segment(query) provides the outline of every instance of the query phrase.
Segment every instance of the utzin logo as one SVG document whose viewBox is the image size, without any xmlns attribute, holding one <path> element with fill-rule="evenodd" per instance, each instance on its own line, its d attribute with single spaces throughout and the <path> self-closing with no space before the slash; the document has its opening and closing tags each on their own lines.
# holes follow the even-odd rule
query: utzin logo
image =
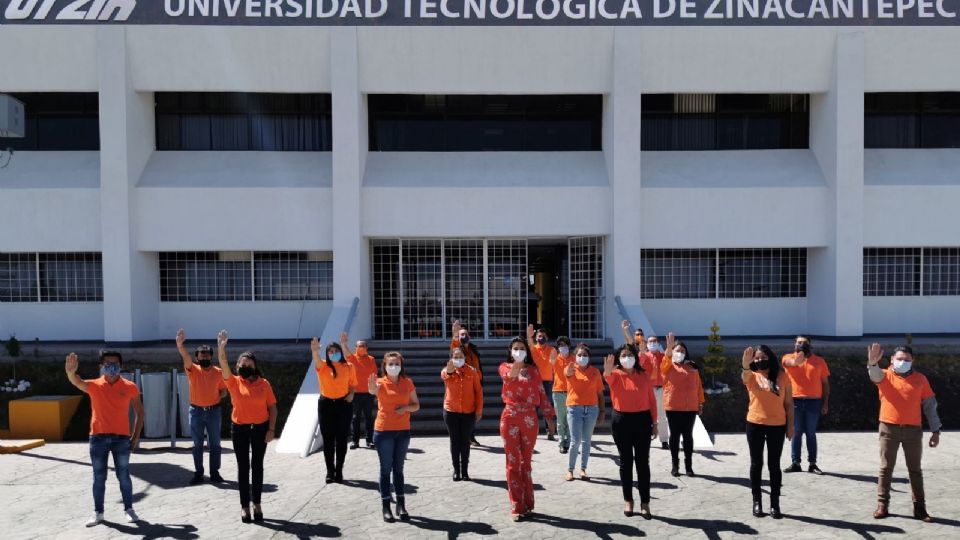
<svg viewBox="0 0 960 540">
<path fill-rule="evenodd" d="M 4 16 L 6 20 L 19 20 L 32 19 L 36 20 L 95 21 L 127 21 L 136 5 L 136 0 L 11 0 L 5 11 Z"/>
</svg>

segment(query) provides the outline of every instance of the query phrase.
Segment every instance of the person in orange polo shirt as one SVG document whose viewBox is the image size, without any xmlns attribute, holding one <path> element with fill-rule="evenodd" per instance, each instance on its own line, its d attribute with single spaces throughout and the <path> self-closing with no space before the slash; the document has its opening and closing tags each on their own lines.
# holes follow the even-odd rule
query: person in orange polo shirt
<svg viewBox="0 0 960 540">
<path fill-rule="evenodd" d="M 190 405 L 189 410 L 189 422 L 193 446 L 192 452 L 195 472 L 189 484 L 195 485 L 203 482 L 203 450 L 205 434 L 209 445 L 210 480 L 217 483 L 225 481 L 219 474 L 221 462 L 221 413 L 220 402 L 226 392 L 221 370 L 212 365 L 213 352 L 209 346 L 198 346 L 192 358 L 185 346 L 185 333 L 183 329 L 179 329 L 176 336 L 176 344 L 183 363 L 184 371 L 188 377 Z"/>
<path fill-rule="evenodd" d="M 765 445 L 767 450 L 767 457 L 770 480 L 770 516 L 776 519 L 782 519 L 779 503 L 782 485 L 782 472 L 779 464 L 785 439 L 793 439 L 793 408 L 791 388 L 789 378 L 782 370 L 777 356 L 765 345 L 745 349 L 742 358 L 742 380 L 750 397 L 746 421 L 746 433 L 750 455 L 750 480 L 753 499 L 753 516 L 763 517 L 761 498 L 761 482 Z"/>
<path fill-rule="evenodd" d="M 450 439 L 450 447 L 453 466 L 453 481 L 470 481 L 469 471 L 470 439 L 476 422 L 482 417 L 483 403 L 483 393 L 477 371 L 465 363 L 465 355 L 462 349 L 456 348 L 451 351 L 447 364 L 440 374 L 445 386 L 444 407 L 443 416 Z"/>
<path fill-rule="evenodd" d="M 685 470 L 686 476 L 695 477 L 692 467 L 693 445 L 693 431 L 698 414 L 702 414 L 705 397 L 699 369 L 690 357 L 686 345 L 681 341 L 677 341 L 674 333 L 668 333 L 666 350 L 659 369 L 663 377 L 663 401 L 670 428 L 670 437 L 669 444 L 672 462 L 671 475 L 675 477 L 679 476 L 679 444 L 682 435 Z"/>
<path fill-rule="evenodd" d="M 883 352 L 879 344 L 875 343 L 868 348 L 868 372 L 870 380 L 877 385 L 880 401 L 879 424 L 880 454 L 880 471 L 878 479 L 878 506 L 873 517 L 879 520 L 888 516 L 890 485 L 899 447 L 902 445 L 910 480 L 915 518 L 927 522 L 934 521 L 926 509 L 921 463 L 922 453 L 922 428 L 921 411 L 926 418 L 931 432 L 929 447 L 936 448 L 939 444 L 942 424 L 938 414 L 936 397 L 926 377 L 914 369 L 915 358 L 912 349 L 906 346 L 896 347 L 888 369 L 881 369 L 878 364 L 882 358 Z"/>
<path fill-rule="evenodd" d="M 232 402 L 232 441 L 238 469 L 238 487 L 241 503 L 241 521 L 245 523 L 264 521 L 261 504 L 264 469 L 264 459 L 267 446 L 275 437 L 277 417 L 277 400 L 270 384 L 262 375 L 254 352 L 246 351 L 239 355 L 236 365 L 237 376 L 230 369 L 226 348 L 228 341 L 228 332 L 222 329 L 218 334 L 218 359 L 223 380 Z M 252 520 L 249 506 L 251 500 L 254 506 Z"/>
<path fill-rule="evenodd" d="M 586 344 L 582 343 L 577 346 L 575 363 L 568 366 L 565 372 L 567 388 L 567 397 L 568 421 L 571 433 L 571 447 L 568 457 L 568 470 L 565 477 L 567 481 L 573 480 L 573 473 L 578 455 L 581 454 L 581 464 L 580 479 L 589 480 L 587 468 L 593 431 L 597 423 L 603 423 L 605 415 L 605 402 L 601 372 L 590 364 L 590 349 Z"/>
<path fill-rule="evenodd" d="M 556 416 L 556 426 L 559 439 L 559 452 L 564 455 L 569 451 L 570 443 L 570 432 L 568 423 L 566 402 L 567 396 L 567 387 L 565 375 L 566 368 L 575 361 L 570 339 L 565 336 L 557 337 L 557 350 L 551 353 L 550 362 L 552 366 L 553 374 L 552 399 Z"/>
<path fill-rule="evenodd" d="M 373 429 L 376 405 L 375 398 L 368 392 L 366 382 L 370 374 L 377 373 L 377 366 L 375 357 L 369 355 L 366 341 L 357 340 L 355 352 L 349 348 L 349 335 L 344 331 L 340 335 L 340 345 L 347 355 L 347 362 L 353 366 L 357 383 L 353 388 L 354 392 L 352 411 L 352 441 L 349 449 L 358 449 L 362 424 L 368 449 L 373 447 Z"/>
<path fill-rule="evenodd" d="M 410 415 L 421 408 L 414 384 L 405 373 L 402 354 L 394 350 L 385 354 L 382 365 L 382 376 L 378 379 L 376 374 L 371 374 L 367 381 L 369 393 L 377 397 L 378 413 L 375 423 L 374 444 L 377 451 L 380 465 L 379 488 L 382 501 L 383 518 L 385 522 L 394 522 L 394 517 L 390 509 L 391 493 L 391 472 L 393 480 L 393 491 L 396 495 L 396 505 L 397 517 L 402 521 L 409 521 L 410 517 L 405 508 L 405 493 L 403 469 L 410 440 Z"/>
<path fill-rule="evenodd" d="M 354 388 L 357 384 L 356 373 L 353 365 L 344 361 L 343 350 L 339 344 L 331 343 L 325 348 L 325 359 L 320 356 L 321 345 L 318 338 L 314 337 L 311 342 L 312 361 L 319 381 L 320 395 L 318 402 L 318 412 L 320 423 L 320 430 L 323 441 L 323 450 L 326 466 L 326 483 L 343 483 L 343 465 L 347 451 L 354 393 Z"/>
<path fill-rule="evenodd" d="M 105 487 L 108 469 L 108 456 L 113 455 L 114 468 L 119 484 L 127 523 L 135 523 L 140 520 L 133 508 L 132 483 L 129 472 L 130 452 L 137 447 L 143 425 L 144 411 L 136 384 L 121 377 L 122 357 L 118 351 L 101 350 L 99 354 L 100 378 L 85 380 L 77 375 L 79 361 L 76 353 L 71 353 L 66 357 L 65 370 L 68 379 L 75 387 L 90 396 L 91 412 L 89 443 L 89 451 L 93 473 L 93 483 L 94 515 L 85 523 L 88 528 L 103 522 Z M 131 435 L 129 411 L 132 406 L 135 417 L 134 427 Z"/>
<path fill-rule="evenodd" d="M 624 515 L 633 516 L 634 502 L 632 491 L 634 465 L 636 467 L 641 503 L 641 516 L 651 520 L 650 503 L 650 468 L 649 464 L 650 442 L 657 436 L 657 419 L 656 400 L 651 379 L 637 362 L 638 355 L 633 345 L 624 343 L 615 354 L 609 355 L 605 359 L 603 376 L 609 387 L 613 409 L 612 418 L 612 434 L 619 453 L 621 486 L 624 500 Z"/>
<path fill-rule="evenodd" d="M 452 325 L 451 342 L 450 349 L 460 348 L 465 353 L 465 364 L 474 368 L 479 376 L 481 387 L 483 386 L 483 374 L 478 349 L 471 339 L 468 329 L 461 324 L 460 320 L 455 320 Z M 470 444 L 475 447 L 480 447 L 481 445 L 477 440 L 474 433 L 470 434 Z M 475 431 L 479 422 L 474 424 L 474 431 Z"/>
<path fill-rule="evenodd" d="M 659 341 L 656 335 L 645 337 L 643 330 L 638 327 L 632 335 L 629 331 L 631 324 L 629 320 L 623 320 L 621 326 L 626 343 L 634 345 L 640 355 L 638 360 L 642 368 L 648 373 L 652 380 L 657 401 L 658 417 L 658 435 L 662 449 L 668 449 L 670 432 L 668 417 L 665 413 L 664 400 L 663 376 L 660 369 L 664 355 L 660 347 Z"/>
<path fill-rule="evenodd" d="M 527 328 L 527 342 L 535 363 L 544 385 L 545 391 L 547 396 L 552 396 L 553 376 L 553 370 L 550 357 L 556 353 L 556 349 L 547 343 L 549 338 L 547 332 L 543 329 L 534 330 L 534 325 L 529 324 Z M 541 411 L 548 436 L 548 440 L 555 441 L 556 427 L 551 419 Z"/>
<path fill-rule="evenodd" d="M 808 471 L 815 474 L 823 474 L 817 465 L 817 429 L 820 416 L 827 414 L 830 389 L 828 378 L 830 374 L 825 359 L 811 352 L 811 339 L 807 336 L 801 335 L 796 337 L 794 346 L 795 353 L 783 355 L 782 364 L 791 381 L 794 401 L 794 426 L 795 436 L 791 442 L 791 451 L 792 463 L 783 471 L 789 473 L 802 471 L 801 462 L 802 438 L 806 437 L 809 464 Z"/>
</svg>

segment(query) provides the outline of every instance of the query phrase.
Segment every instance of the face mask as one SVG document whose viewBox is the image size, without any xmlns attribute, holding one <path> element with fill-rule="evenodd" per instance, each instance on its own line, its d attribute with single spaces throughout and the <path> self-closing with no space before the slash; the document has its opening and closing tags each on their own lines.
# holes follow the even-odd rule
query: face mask
<svg viewBox="0 0 960 540">
<path fill-rule="evenodd" d="M 588 365 L 590 360 L 589 356 L 577 356 L 576 359 L 577 364 L 581 367 L 584 367 Z"/>
<path fill-rule="evenodd" d="M 795 352 L 801 352 L 804 354 L 809 354 L 811 347 L 809 343 L 804 343 L 795 346 Z"/>
<path fill-rule="evenodd" d="M 104 364 L 100 369 L 100 374 L 106 376 L 111 377 L 115 377 L 120 374 L 121 368 L 119 364 Z"/>
<path fill-rule="evenodd" d="M 470 340 L 469 336 L 465 335 L 461 335 L 459 339 L 462 344 L 467 344 Z"/>
<path fill-rule="evenodd" d="M 631 369 L 634 367 L 636 359 L 632 357 L 624 357 L 620 358 L 620 362 L 621 366 L 625 369 Z"/>
<path fill-rule="evenodd" d="M 659 344 L 657 343 L 648 343 L 647 348 L 648 352 L 657 352 L 659 349 Z"/>
<path fill-rule="evenodd" d="M 674 352 L 672 356 L 672 361 L 677 364 L 680 364 L 684 362 L 685 358 L 685 353 L 679 352 Z"/>
<path fill-rule="evenodd" d="M 521 362 L 525 360 L 526 356 L 526 351 L 522 349 L 512 350 L 511 354 L 514 360 L 514 361 Z"/>
<path fill-rule="evenodd" d="M 770 365 L 769 359 L 763 359 L 765 360 L 760 360 L 752 362 L 750 366 L 751 371 L 761 371 L 768 370 Z"/>
<path fill-rule="evenodd" d="M 255 368 L 248 366 L 243 366 L 238 369 L 238 375 L 243 378 L 248 379 L 256 374 Z"/>
<path fill-rule="evenodd" d="M 546 342 L 546 338 L 542 336 L 536 338 L 536 342 L 539 344 L 543 344 Z"/>
<path fill-rule="evenodd" d="M 451 361 L 453 361 L 453 365 L 458 369 L 462 367 L 465 363 L 465 359 L 461 358 L 455 358 Z"/>
<path fill-rule="evenodd" d="M 385 369 L 386 373 L 391 376 L 398 376 L 401 370 L 401 365 L 396 364 L 386 365 Z"/>
<path fill-rule="evenodd" d="M 568 355 L 570 351 L 569 347 L 563 346 L 559 347 L 559 351 L 560 355 L 564 356 Z"/>
<path fill-rule="evenodd" d="M 334 352 L 329 355 L 329 359 L 333 362 L 340 362 L 342 358 L 342 354 L 339 352 Z"/>
<path fill-rule="evenodd" d="M 197 363 L 201 368 L 205 369 L 210 367 L 211 365 L 211 360 L 209 359 L 202 359 L 197 362 Z"/>
<path fill-rule="evenodd" d="M 892 363 L 894 371 L 899 374 L 904 374 L 910 371 L 912 366 L 912 361 L 908 360 L 893 360 Z"/>
</svg>

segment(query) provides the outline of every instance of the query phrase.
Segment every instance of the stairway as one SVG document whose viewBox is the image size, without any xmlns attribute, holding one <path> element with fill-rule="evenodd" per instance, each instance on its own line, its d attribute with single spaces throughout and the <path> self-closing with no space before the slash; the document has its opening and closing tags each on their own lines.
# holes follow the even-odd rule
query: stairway
<svg viewBox="0 0 960 540">
<path fill-rule="evenodd" d="M 414 342 L 382 341 L 368 341 L 369 352 L 377 358 L 378 367 L 387 351 L 399 351 L 403 354 L 405 372 L 414 382 L 422 408 L 412 416 L 411 426 L 413 433 L 431 435 L 446 434 L 446 428 L 442 417 L 445 388 L 440 373 L 449 358 L 449 342 L 432 341 Z M 484 411 L 483 418 L 477 427 L 477 434 L 492 435 L 499 433 L 499 418 L 502 411 L 501 391 L 502 383 L 497 373 L 500 364 L 506 359 L 508 343 L 501 341 L 473 341 L 479 351 L 481 365 L 484 375 Z M 592 355 L 591 364 L 602 370 L 602 359 L 614 349 L 610 340 L 593 340 L 585 342 L 591 347 Z M 603 431 L 598 424 L 597 431 Z"/>
</svg>

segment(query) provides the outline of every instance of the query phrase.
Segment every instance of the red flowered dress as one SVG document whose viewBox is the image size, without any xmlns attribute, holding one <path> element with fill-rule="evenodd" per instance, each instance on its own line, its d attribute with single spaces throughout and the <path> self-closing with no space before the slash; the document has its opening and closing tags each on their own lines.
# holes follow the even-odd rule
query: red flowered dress
<svg viewBox="0 0 960 540">
<path fill-rule="evenodd" d="M 502 398 L 505 405 L 500 422 L 500 433 L 503 440 L 506 460 L 506 476 L 512 514 L 523 514 L 534 510 L 534 491 L 532 477 L 532 456 L 538 433 L 538 423 L 536 409 L 540 407 L 546 417 L 555 418 L 555 412 L 544 390 L 541 378 L 535 366 L 524 369 L 516 379 L 509 379 L 511 363 L 502 363 L 499 368 L 499 373 L 503 381 Z"/>
</svg>

